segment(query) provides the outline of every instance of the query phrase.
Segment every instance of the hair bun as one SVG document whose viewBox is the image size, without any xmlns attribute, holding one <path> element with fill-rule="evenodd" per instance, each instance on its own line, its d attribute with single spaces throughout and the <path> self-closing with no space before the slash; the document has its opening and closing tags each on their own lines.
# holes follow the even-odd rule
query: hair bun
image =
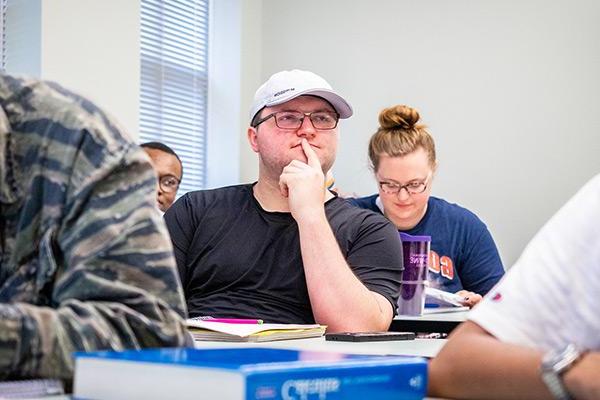
<svg viewBox="0 0 600 400">
<path fill-rule="evenodd" d="M 417 110 L 405 105 L 398 105 L 382 110 L 379 115 L 379 122 L 382 129 L 413 129 L 419 120 L 420 116 Z"/>
</svg>

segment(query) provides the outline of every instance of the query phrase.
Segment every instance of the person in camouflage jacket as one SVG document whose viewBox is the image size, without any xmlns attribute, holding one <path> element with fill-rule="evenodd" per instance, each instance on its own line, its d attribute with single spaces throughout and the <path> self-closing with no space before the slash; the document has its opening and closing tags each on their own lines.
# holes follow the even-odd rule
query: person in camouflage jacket
<svg viewBox="0 0 600 400">
<path fill-rule="evenodd" d="M 190 338 L 185 328 L 186 308 L 167 230 L 155 205 L 156 177 L 144 152 L 92 103 L 55 84 L 0 75 L 0 379 L 34 377 L 71 378 L 73 373 L 73 351 L 191 345 Z"/>
</svg>

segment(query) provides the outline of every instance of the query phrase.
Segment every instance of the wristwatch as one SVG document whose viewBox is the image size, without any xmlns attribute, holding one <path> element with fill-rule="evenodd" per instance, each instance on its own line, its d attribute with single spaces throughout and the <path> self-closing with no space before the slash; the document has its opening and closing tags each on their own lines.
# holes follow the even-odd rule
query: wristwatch
<svg viewBox="0 0 600 400">
<path fill-rule="evenodd" d="M 572 398 L 564 386 L 562 377 L 569 369 L 573 367 L 582 355 L 582 351 L 572 343 L 558 351 L 550 351 L 543 356 L 541 367 L 541 377 L 554 398 L 558 400 L 571 400 Z"/>
</svg>

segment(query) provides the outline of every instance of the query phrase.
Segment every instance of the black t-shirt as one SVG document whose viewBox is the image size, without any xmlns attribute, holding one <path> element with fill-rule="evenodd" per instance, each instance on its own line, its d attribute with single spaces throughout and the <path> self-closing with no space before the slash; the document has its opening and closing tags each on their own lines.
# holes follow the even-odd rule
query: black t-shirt
<svg viewBox="0 0 600 400">
<path fill-rule="evenodd" d="M 238 318 L 259 318 L 268 322 L 291 323 L 314 323 L 301 257 L 298 227 L 290 213 L 264 211 L 253 195 L 252 184 L 186 193 L 164 215 L 170 233 L 190 315 Z M 328 201 L 325 206 L 326 215 L 343 254 L 354 273 L 369 290 L 379 293 L 389 300 L 395 311 L 402 269 L 402 251 L 397 230 L 381 215 L 354 207 L 337 197 Z"/>
</svg>

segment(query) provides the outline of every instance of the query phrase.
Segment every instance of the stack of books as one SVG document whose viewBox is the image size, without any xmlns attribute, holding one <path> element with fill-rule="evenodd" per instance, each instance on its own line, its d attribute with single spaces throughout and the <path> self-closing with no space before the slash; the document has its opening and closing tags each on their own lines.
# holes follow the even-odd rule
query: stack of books
<svg viewBox="0 0 600 400">
<path fill-rule="evenodd" d="M 254 400 L 299 399 L 317 400 L 388 399 L 421 399 L 425 396 L 427 385 L 427 361 L 419 357 L 356 355 L 337 353 L 302 351 L 261 348 L 236 348 L 203 350 L 187 348 L 173 348 L 115 352 L 75 353 L 74 398 L 122 400 L 139 399 L 185 399 Z"/>
<path fill-rule="evenodd" d="M 257 320 L 253 323 L 245 322 L 237 322 L 233 319 L 228 322 L 220 322 L 217 320 L 187 319 L 187 325 L 188 329 L 193 336 L 195 340 L 202 341 L 248 342 L 260 342 L 317 337 L 322 336 L 325 332 L 327 326 L 315 324 L 270 324 Z"/>
</svg>

